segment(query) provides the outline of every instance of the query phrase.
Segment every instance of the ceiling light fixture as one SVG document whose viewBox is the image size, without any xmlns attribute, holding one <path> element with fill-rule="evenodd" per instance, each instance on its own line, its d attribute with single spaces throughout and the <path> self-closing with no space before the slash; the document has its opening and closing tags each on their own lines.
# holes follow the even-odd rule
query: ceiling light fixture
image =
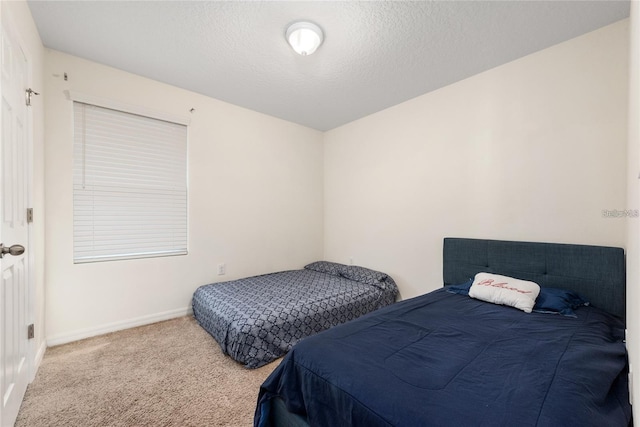
<svg viewBox="0 0 640 427">
<path fill-rule="evenodd" d="M 304 56 L 313 54 L 323 41 L 323 33 L 320 27 L 310 22 L 296 22 L 288 27 L 286 34 L 286 38 L 288 42 L 294 50 L 297 53 Z"/>
</svg>

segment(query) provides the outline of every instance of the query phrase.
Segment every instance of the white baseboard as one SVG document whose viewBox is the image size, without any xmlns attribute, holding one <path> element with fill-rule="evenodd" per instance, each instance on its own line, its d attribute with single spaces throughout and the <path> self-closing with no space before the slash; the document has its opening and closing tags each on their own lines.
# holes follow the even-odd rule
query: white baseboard
<svg viewBox="0 0 640 427">
<path fill-rule="evenodd" d="M 37 370 L 41 363 L 44 357 L 45 352 L 47 347 L 47 343 L 43 340 L 39 348 L 38 348 L 34 362 L 35 371 L 38 371 Z"/>
<path fill-rule="evenodd" d="M 134 327 L 141 326 L 192 314 L 192 307 L 187 308 L 171 310 L 164 312 L 140 317 L 123 321 L 115 322 L 92 328 L 88 328 L 72 332 L 55 335 L 47 338 L 46 343 L 48 347 L 59 345 L 91 337 Z"/>
<path fill-rule="evenodd" d="M 33 367 L 31 371 L 31 377 L 29 380 L 30 384 L 35 378 L 35 376 L 41 364 L 45 354 L 47 347 L 47 343 L 43 340 L 40 346 L 37 350 L 33 361 Z"/>
</svg>

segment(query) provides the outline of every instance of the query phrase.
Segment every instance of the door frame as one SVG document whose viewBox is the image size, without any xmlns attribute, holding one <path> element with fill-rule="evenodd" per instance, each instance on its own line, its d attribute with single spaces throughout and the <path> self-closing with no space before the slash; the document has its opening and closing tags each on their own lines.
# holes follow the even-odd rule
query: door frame
<svg viewBox="0 0 640 427">
<path fill-rule="evenodd" d="M 28 324 L 34 324 L 34 337 L 28 341 L 28 380 L 30 384 L 34 380 L 38 365 L 35 359 L 37 351 L 36 345 L 38 341 L 35 336 L 36 332 L 35 326 L 36 322 L 35 279 L 35 255 L 36 249 L 35 245 L 34 224 L 33 220 L 27 222 L 27 227 L 28 237 L 27 242 L 28 246 L 27 297 L 27 314 Z M 42 100 L 37 97 L 31 97 L 31 106 L 27 106 L 27 175 L 26 186 L 27 184 L 26 204 L 28 208 L 33 209 L 34 201 L 33 191 L 34 181 L 34 122 L 33 103 Z M 17 38 L 17 42 L 25 57 L 26 62 L 27 88 L 33 88 L 33 57 L 27 48 L 22 37 L 19 33 L 14 32 Z M 44 218 L 41 211 L 40 218 Z M 37 90 L 42 92 L 42 88 Z M 40 320 L 44 323 L 44 318 Z M 16 21 L 11 20 L 12 23 Z"/>
</svg>

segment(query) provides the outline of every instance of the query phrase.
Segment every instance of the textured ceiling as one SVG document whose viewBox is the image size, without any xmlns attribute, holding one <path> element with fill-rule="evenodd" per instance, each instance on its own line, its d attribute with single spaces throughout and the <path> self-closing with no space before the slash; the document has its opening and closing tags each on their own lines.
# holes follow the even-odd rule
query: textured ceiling
<svg viewBox="0 0 640 427">
<path fill-rule="evenodd" d="M 392 1 L 350 2 L 270 1 L 251 2 L 237 1 L 29 1 L 29 5 L 45 46 L 320 130 L 327 130 L 622 19 L 629 16 L 629 1 Z M 324 30 L 325 41 L 314 55 L 303 57 L 295 54 L 285 41 L 284 35 L 287 25 L 299 20 L 312 20 Z"/>
</svg>

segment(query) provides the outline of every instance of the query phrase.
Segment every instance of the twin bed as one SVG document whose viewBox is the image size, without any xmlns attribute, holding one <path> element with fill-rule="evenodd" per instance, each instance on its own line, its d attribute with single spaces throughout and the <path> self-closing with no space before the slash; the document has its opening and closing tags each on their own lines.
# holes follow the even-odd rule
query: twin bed
<svg viewBox="0 0 640 427">
<path fill-rule="evenodd" d="M 444 242 L 444 289 L 394 304 L 305 339 L 295 346 L 261 387 L 254 422 L 256 426 L 566 426 L 628 426 L 631 418 L 628 389 L 628 365 L 624 341 L 625 297 L 625 265 L 623 249 L 592 246 L 447 238 Z M 479 272 L 495 273 L 540 284 L 540 293 L 531 313 L 469 297 L 471 280 Z"/>
</svg>

